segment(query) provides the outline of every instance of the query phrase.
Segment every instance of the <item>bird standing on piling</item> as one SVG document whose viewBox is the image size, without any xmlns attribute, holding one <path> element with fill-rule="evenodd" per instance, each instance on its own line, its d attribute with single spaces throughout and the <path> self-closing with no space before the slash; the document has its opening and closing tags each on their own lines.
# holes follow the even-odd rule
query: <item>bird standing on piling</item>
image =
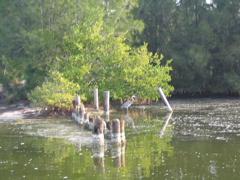
<svg viewBox="0 0 240 180">
<path fill-rule="evenodd" d="M 126 101 L 121 107 L 121 109 L 125 109 L 123 108 L 127 109 L 127 112 L 129 107 L 130 107 L 134 100 L 135 96 L 136 95 L 133 95 L 130 100 Z"/>
</svg>

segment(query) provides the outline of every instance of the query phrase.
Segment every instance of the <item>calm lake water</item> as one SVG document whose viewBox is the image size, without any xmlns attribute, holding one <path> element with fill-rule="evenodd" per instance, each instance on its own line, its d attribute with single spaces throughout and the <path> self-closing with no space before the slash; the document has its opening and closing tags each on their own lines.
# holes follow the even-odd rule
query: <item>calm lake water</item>
<svg viewBox="0 0 240 180">
<path fill-rule="evenodd" d="M 149 106 L 130 109 L 128 113 L 124 112 L 112 113 L 109 119 L 116 118 L 126 119 L 126 143 L 118 147 L 106 142 L 105 148 L 99 149 L 92 147 L 91 132 L 86 131 L 80 126 L 70 119 L 62 120 L 51 120 L 45 119 L 29 120 L 17 120 L 6 122 L 0 120 L 0 179 L 42 179 L 90 179 L 180 179 L 216 179 L 231 180 L 240 178 L 240 99 L 200 99 L 196 100 L 174 100 L 170 101 L 174 111 L 171 115 L 158 106 Z"/>
</svg>

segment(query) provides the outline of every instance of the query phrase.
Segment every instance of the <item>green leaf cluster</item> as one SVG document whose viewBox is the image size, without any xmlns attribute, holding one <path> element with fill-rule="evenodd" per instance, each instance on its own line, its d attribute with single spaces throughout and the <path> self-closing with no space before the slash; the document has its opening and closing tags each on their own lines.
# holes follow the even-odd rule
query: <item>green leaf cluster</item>
<svg viewBox="0 0 240 180">
<path fill-rule="evenodd" d="M 50 78 L 40 86 L 36 87 L 32 92 L 28 94 L 28 98 L 35 104 L 41 107 L 56 108 L 65 109 L 69 109 L 72 107 L 72 103 L 71 103 L 75 96 L 79 88 L 79 85 L 72 82 L 63 77 L 61 73 L 54 71 L 56 72 L 51 72 Z"/>
<path fill-rule="evenodd" d="M 161 61 L 164 57 L 153 53 L 149 53 L 147 49 L 147 44 L 134 49 L 125 43 L 124 35 L 117 36 L 114 32 L 105 33 L 103 23 L 101 19 L 92 24 L 92 19 L 85 22 L 84 25 L 74 27 L 70 36 L 66 36 L 65 39 L 64 57 L 59 57 L 59 70 L 63 73 L 64 77 L 82 86 L 81 87 L 80 92 L 86 94 L 90 98 L 92 95 L 92 89 L 98 87 L 100 92 L 99 94 L 103 94 L 103 91 L 110 90 L 112 99 L 130 98 L 128 97 L 134 94 L 143 99 L 148 98 L 157 99 L 158 95 L 156 89 L 161 86 L 167 95 L 173 90 L 173 87 L 168 84 L 170 82 L 171 78 L 169 74 L 172 69 L 169 60 L 163 67 Z"/>
<path fill-rule="evenodd" d="M 171 69 L 168 62 L 165 67 L 157 63 L 161 61 L 161 56 L 155 56 L 154 54 L 148 53 L 146 44 L 141 47 L 134 49 L 130 45 L 134 44 L 134 34 L 138 32 L 140 33 L 144 26 L 141 20 L 136 20 L 132 12 L 133 8 L 138 8 L 138 0 L 127 1 L 123 0 L 110 1 L 104 0 L 105 1 L 92 0 L 86 1 L 76 0 L 72 1 L 68 0 L 57 0 L 25 1 L 14 0 L 10 1 L 0 1 L 0 83 L 4 84 L 6 90 L 11 93 L 16 94 L 17 90 L 22 91 L 23 97 L 37 86 L 41 86 L 45 78 L 52 76 L 48 72 L 57 71 L 67 80 L 79 84 L 81 87 L 80 92 L 87 95 L 89 100 L 93 96 L 91 91 L 94 87 L 98 87 L 101 95 L 106 90 L 110 90 L 112 99 L 126 98 L 134 94 L 139 95 L 140 98 L 150 97 L 156 100 L 157 96 L 156 88 L 161 85 L 167 94 L 172 91 L 172 87 L 167 85 L 170 81 L 169 73 Z M 8 85 L 12 84 L 15 85 L 23 80 L 26 82 L 23 89 L 12 88 Z M 54 103 L 46 102 L 53 105 Z"/>
</svg>

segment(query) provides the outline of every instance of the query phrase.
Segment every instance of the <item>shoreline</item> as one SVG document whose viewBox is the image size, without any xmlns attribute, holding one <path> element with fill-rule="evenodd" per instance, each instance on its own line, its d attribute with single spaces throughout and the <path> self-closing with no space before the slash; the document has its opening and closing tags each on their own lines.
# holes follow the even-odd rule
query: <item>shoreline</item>
<svg viewBox="0 0 240 180">
<path fill-rule="evenodd" d="M 20 102 L 8 105 L 6 104 L 0 104 L 0 121 L 6 121 L 4 122 L 20 119 L 42 119 L 46 118 L 51 119 L 55 118 L 62 119 L 71 119 L 71 112 L 64 114 L 55 113 L 53 112 L 49 113 L 40 111 L 42 109 L 32 106 L 28 101 Z M 207 106 L 214 107 L 218 106 L 219 107 L 235 107 L 240 105 L 240 98 L 190 98 L 182 99 L 184 98 L 175 99 L 169 98 L 169 102 L 173 109 L 173 112 L 184 110 L 188 110 L 195 111 L 199 110 L 202 111 L 202 105 L 200 104 L 207 102 Z M 168 112 L 164 108 L 163 102 L 161 100 L 160 102 L 156 102 L 149 104 L 140 104 L 136 103 L 131 106 L 131 109 L 136 109 L 145 110 L 155 108 Z M 93 115 L 99 115 L 101 116 L 104 112 L 102 108 L 97 111 L 90 105 L 86 105 L 86 111 Z M 118 111 L 118 106 L 112 105 L 110 109 L 110 115 L 112 111 L 113 112 Z M 190 103 L 192 108 L 189 108 Z"/>
<path fill-rule="evenodd" d="M 10 121 L 20 119 L 34 119 L 38 118 L 42 116 L 38 109 L 30 106 L 29 103 L 23 102 L 18 102 L 20 103 L 15 103 L 10 105 L 0 104 L 0 121 Z"/>
</svg>

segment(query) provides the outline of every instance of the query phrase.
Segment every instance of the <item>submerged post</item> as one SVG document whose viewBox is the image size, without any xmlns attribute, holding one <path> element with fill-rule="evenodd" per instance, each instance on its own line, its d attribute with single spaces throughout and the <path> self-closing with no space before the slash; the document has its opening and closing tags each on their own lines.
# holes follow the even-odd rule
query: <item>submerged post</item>
<svg viewBox="0 0 240 180">
<path fill-rule="evenodd" d="M 165 105 L 166 107 L 167 105 L 168 110 L 172 112 L 173 111 L 169 103 L 168 102 L 168 101 L 161 88 L 160 87 L 157 89 L 159 93 L 161 98 L 163 101 Z"/>
<path fill-rule="evenodd" d="M 104 104 L 104 108 L 105 114 L 109 114 L 110 99 L 110 91 L 105 91 L 104 94 L 104 100 L 105 100 Z"/>
<path fill-rule="evenodd" d="M 98 95 L 98 88 L 94 88 L 94 107 L 97 111 L 99 108 Z"/>
</svg>

